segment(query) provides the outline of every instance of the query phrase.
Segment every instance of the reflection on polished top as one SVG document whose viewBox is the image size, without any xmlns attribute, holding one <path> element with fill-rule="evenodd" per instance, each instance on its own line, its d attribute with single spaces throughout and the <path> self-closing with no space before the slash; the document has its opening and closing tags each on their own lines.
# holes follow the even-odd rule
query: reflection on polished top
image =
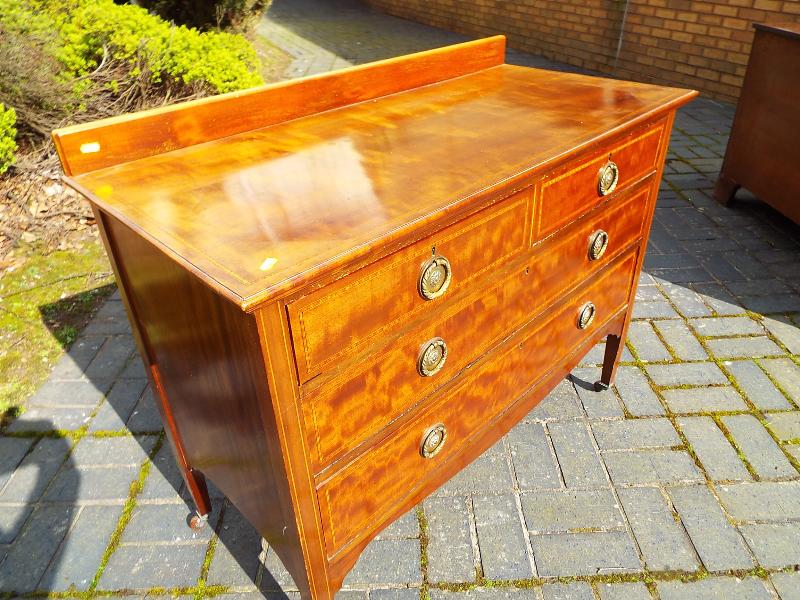
<svg viewBox="0 0 800 600">
<path fill-rule="evenodd" d="M 683 101 L 686 91 L 507 65 L 499 65 L 457 78 L 307 116 L 212 141 L 76 175 L 71 182 L 105 210 L 140 231 L 169 254 L 192 269 L 246 310 L 350 259 L 357 259 L 388 239 L 401 241 L 411 227 L 447 214 L 457 214 L 464 201 L 503 181 L 520 186 L 530 174 L 624 125 L 646 119 L 653 110 Z"/>
</svg>

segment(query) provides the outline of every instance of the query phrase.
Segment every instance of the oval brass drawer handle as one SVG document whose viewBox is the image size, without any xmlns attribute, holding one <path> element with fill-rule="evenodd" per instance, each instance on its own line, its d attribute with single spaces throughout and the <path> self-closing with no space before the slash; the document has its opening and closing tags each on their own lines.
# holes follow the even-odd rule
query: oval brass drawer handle
<svg viewBox="0 0 800 600">
<path fill-rule="evenodd" d="M 592 302 L 587 302 L 581 309 L 579 313 L 577 324 L 579 329 L 584 329 L 588 328 L 595 318 L 596 308 Z"/>
<path fill-rule="evenodd" d="M 427 459 L 432 458 L 441 451 L 444 446 L 447 436 L 447 429 L 443 424 L 439 423 L 427 429 L 423 434 L 420 445 L 420 452 L 421 456 Z"/>
<path fill-rule="evenodd" d="M 602 257 L 608 246 L 609 240 L 609 236 L 607 232 L 601 229 L 595 232 L 590 236 L 589 251 L 588 253 L 590 260 L 596 260 Z"/>
<path fill-rule="evenodd" d="M 450 263 L 446 257 L 439 255 L 435 255 L 422 265 L 422 267 L 418 283 L 418 289 L 419 293 L 424 299 L 429 300 L 435 299 L 445 293 L 452 279 L 452 272 Z"/>
<path fill-rule="evenodd" d="M 619 178 L 619 168 L 611 159 L 599 170 L 598 183 L 598 193 L 602 196 L 608 195 L 616 188 Z"/>
<path fill-rule="evenodd" d="M 427 377 L 433 376 L 443 368 L 447 357 L 448 351 L 445 341 L 439 337 L 435 337 L 422 345 L 417 362 L 417 369 L 420 375 Z"/>
</svg>

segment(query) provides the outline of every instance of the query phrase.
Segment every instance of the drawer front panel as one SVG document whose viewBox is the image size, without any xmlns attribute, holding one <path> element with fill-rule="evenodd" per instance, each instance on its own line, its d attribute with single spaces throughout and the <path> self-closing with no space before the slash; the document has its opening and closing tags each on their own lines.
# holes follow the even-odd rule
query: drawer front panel
<svg viewBox="0 0 800 600">
<path fill-rule="evenodd" d="M 300 378 L 303 382 L 318 373 L 347 351 L 367 342 L 379 334 L 405 321 L 412 315 L 423 310 L 438 311 L 456 291 L 479 274 L 503 262 L 512 255 L 523 250 L 526 244 L 526 225 L 532 191 L 524 190 L 497 204 L 344 278 L 290 304 L 288 308 Z M 435 254 L 448 259 L 452 276 L 449 285 L 440 297 L 429 300 L 423 298 L 418 288 L 423 265 L 431 259 L 434 247 Z"/>
<path fill-rule="evenodd" d="M 648 204 L 651 185 L 649 180 L 626 199 L 581 221 L 533 255 L 508 277 L 483 292 L 477 299 L 473 296 L 441 313 L 436 322 L 405 335 L 388 349 L 378 351 L 370 363 L 357 365 L 309 393 L 303 400 L 303 411 L 316 472 L 378 431 L 476 358 L 495 342 L 529 320 L 567 289 L 575 286 L 611 260 L 640 236 Z M 420 376 L 416 365 L 421 345 L 433 338 L 441 338 L 447 346 L 447 356 L 441 371 L 429 377 Z M 607 244 L 601 257 L 593 261 L 589 255 L 589 243 L 598 232 L 606 233 Z"/>
<path fill-rule="evenodd" d="M 544 238 L 575 218 L 591 209 L 606 198 L 599 191 L 600 172 L 610 160 L 617 166 L 618 180 L 614 188 L 615 194 L 657 168 L 659 151 L 666 124 L 662 121 L 646 129 L 637 130 L 603 151 L 570 163 L 547 174 L 543 179 L 534 211 L 534 240 Z"/>
<path fill-rule="evenodd" d="M 525 341 L 512 340 L 491 354 L 447 391 L 430 399 L 429 406 L 408 422 L 388 433 L 388 438 L 354 460 L 340 471 L 317 485 L 327 551 L 330 557 L 352 539 L 366 535 L 374 518 L 399 503 L 425 482 L 426 476 L 460 450 L 485 423 L 501 412 L 538 380 L 545 376 L 550 367 L 569 353 L 625 306 L 635 275 L 637 252 L 633 251 L 621 258 L 554 311 L 530 326 L 525 333 Z M 433 446 L 434 456 L 425 459 L 422 454 L 422 439 L 440 424 L 446 428 L 446 437 L 441 448 Z M 591 301 L 596 309 L 596 319 L 584 329 L 578 328 L 578 318 L 582 308 Z"/>
</svg>

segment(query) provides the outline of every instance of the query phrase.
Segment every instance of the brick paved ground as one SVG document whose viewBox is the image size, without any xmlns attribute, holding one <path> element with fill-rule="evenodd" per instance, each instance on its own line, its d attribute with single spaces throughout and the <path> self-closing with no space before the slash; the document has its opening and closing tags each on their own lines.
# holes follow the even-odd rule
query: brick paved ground
<svg viewBox="0 0 800 600">
<path fill-rule="evenodd" d="M 594 349 L 581 367 L 502 441 L 371 544 L 346 582 L 347 600 L 413 600 L 426 590 L 433 600 L 543 598 L 548 599 L 743 598 L 800 599 L 800 300 L 800 230 L 755 201 L 743 201 L 731 210 L 717 206 L 709 197 L 732 117 L 732 107 L 701 100 L 679 113 L 625 358 L 615 388 L 600 394 L 589 390 L 602 349 Z M 259 537 L 217 493 L 213 526 L 197 534 L 186 528 L 186 494 L 167 450 L 119 298 L 109 300 L 30 402 L 28 411 L 0 435 L 0 595 L 57 592 L 86 599 L 106 593 L 195 596 L 292 593 L 293 586 L 274 554 L 266 553 L 266 568 L 258 562 Z M 279 0 L 261 30 L 297 57 L 291 74 L 302 74 L 460 40 L 453 34 L 389 18 L 348 3 Z M 548 64 L 516 53 L 514 61 Z"/>
</svg>

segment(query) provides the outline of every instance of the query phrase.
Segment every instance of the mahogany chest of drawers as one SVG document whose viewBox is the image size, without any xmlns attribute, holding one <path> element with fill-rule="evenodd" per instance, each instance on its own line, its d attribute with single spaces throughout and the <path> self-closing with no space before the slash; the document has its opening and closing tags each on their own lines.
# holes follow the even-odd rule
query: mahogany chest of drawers
<svg viewBox="0 0 800 600">
<path fill-rule="evenodd" d="M 505 65 L 505 38 L 495 37 L 319 76 L 60 130 L 53 133 L 69 183 L 91 200 L 176 458 L 197 506 L 197 523 L 211 511 L 205 480 L 208 476 L 272 545 L 306 598 L 331 599 L 368 541 L 497 441 L 564 377 L 599 339 L 608 337 L 600 385 L 610 384 L 623 346 L 675 110 L 695 92 Z"/>
<path fill-rule="evenodd" d="M 755 24 L 755 35 L 721 171 L 715 186 L 715 197 L 721 204 L 729 204 L 740 186 L 745 188 L 800 225 L 800 147 L 797 142 L 800 132 L 800 23 Z"/>
</svg>

